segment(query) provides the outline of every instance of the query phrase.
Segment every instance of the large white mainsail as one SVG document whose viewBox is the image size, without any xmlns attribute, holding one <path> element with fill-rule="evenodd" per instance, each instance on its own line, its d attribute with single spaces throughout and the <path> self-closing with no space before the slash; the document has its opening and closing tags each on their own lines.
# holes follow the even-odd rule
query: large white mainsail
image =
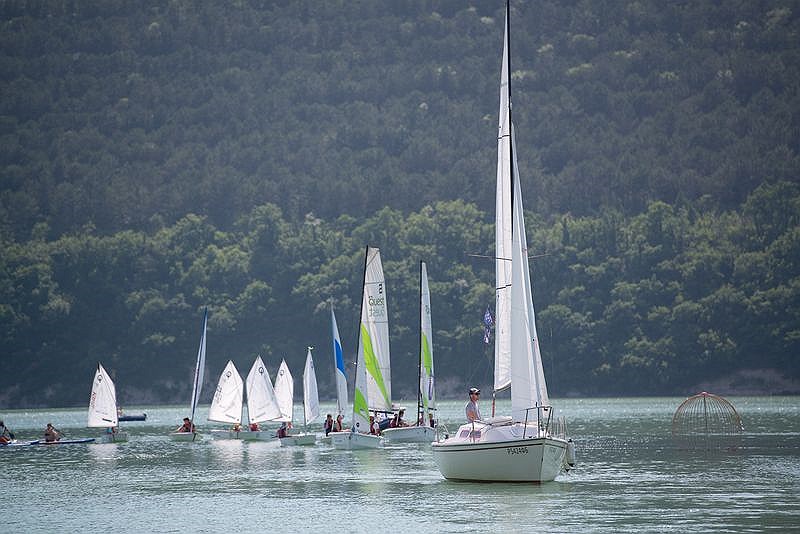
<svg viewBox="0 0 800 534">
<path fill-rule="evenodd" d="M 202 389 L 204 374 L 206 354 L 206 337 L 207 329 L 208 309 L 205 308 L 204 313 L 200 346 L 198 352 L 194 374 L 193 388 L 190 413 L 191 411 L 190 421 L 194 423 L 195 412 Z"/>
<path fill-rule="evenodd" d="M 347 407 L 347 381 L 343 356 L 343 351 L 341 341 L 335 316 L 333 309 L 333 305 L 331 302 L 331 314 L 332 330 L 333 348 L 334 370 L 336 386 L 337 400 L 337 415 L 344 414 Z"/>
<path fill-rule="evenodd" d="M 367 247 L 359 342 L 359 362 L 362 357 L 367 374 L 367 402 L 370 410 L 388 412 L 392 410 L 391 395 L 391 380 L 387 296 L 379 248 Z"/>
<path fill-rule="evenodd" d="M 118 423 L 115 388 L 114 384 L 102 365 L 98 362 L 98 368 L 95 374 L 90 398 L 88 414 L 88 427 L 103 427 L 107 428 L 116 427 Z"/>
<path fill-rule="evenodd" d="M 425 262 L 420 262 L 420 379 L 420 394 L 422 402 L 423 415 L 423 424 L 427 424 L 429 415 L 434 413 L 436 407 L 432 339 L 432 330 L 430 300 L 430 294 L 428 283 L 427 271 Z"/>
<path fill-rule="evenodd" d="M 309 346 L 307 354 L 303 376 L 304 415 L 304 422 L 306 425 L 317 419 L 320 415 L 319 400 L 316 377 L 312 355 L 312 348 Z"/>
<path fill-rule="evenodd" d="M 294 389 L 293 378 L 284 359 L 282 361 L 276 376 L 274 388 L 275 395 L 281 414 L 276 420 L 283 422 L 291 422 L 293 413 L 293 395 Z"/>
<path fill-rule="evenodd" d="M 511 385 L 511 330 L 512 236 L 512 175 L 511 158 L 512 154 L 508 75 L 509 64 L 508 55 L 508 25 L 505 26 L 503 51 L 498 134 L 498 149 L 496 195 L 496 266 L 495 349 L 494 376 L 494 390 L 499 391 Z"/>
<path fill-rule="evenodd" d="M 273 387 L 262 359 L 258 355 L 247 377 L 247 395 L 248 417 L 250 424 L 276 420 L 281 417 L 281 411 L 278 406 Z"/>
<path fill-rule="evenodd" d="M 220 376 L 214 396 L 212 400 L 208 415 L 208 420 L 225 423 L 240 424 L 241 422 L 243 399 L 243 382 L 233 362 L 229 361 Z"/>
</svg>

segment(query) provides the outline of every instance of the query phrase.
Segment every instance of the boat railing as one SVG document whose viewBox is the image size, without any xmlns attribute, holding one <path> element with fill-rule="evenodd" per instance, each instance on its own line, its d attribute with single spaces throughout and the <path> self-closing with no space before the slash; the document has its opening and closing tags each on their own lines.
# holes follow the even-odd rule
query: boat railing
<svg viewBox="0 0 800 534">
<path fill-rule="evenodd" d="M 526 409 L 525 421 L 523 428 L 523 440 L 527 437 L 527 432 L 529 421 L 533 422 L 530 416 L 530 411 L 535 410 L 536 418 L 535 420 L 538 436 L 545 435 L 545 436 L 550 435 L 551 422 L 553 411 L 552 406 L 537 405 Z M 543 418 L 543 412 L 546 412 L 546 418 Z M 556 433 L 558 433 L 558 429 L 556 429 Z"/>
</svg>

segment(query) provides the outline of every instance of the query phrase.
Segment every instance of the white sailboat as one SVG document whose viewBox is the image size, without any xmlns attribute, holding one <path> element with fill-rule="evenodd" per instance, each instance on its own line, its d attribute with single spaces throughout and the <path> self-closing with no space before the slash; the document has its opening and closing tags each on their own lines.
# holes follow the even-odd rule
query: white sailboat
<svg viewBox="0 0 800 534">
<path fill-rule="evenodd" d="M 384 429 L 383 434 L 386 442 L 422 442 L 431 443 L 435 438 L 435 430 L 433 423 L 436 408 L 432 342 L 432 330 L 430 300 L 430 293 L 428 285 L 427 269 L 425 262 L 420 262 L 420 337 L 418 405 L 417 414 L 417 422 L 412 426 Z"/>
<path fill-rule="evenodd" d="M 353 402 L 353 426 L 351 431 L 331 433 L 332 443 L 337 448 L 351 449 L 366 448 L 378 448 L 383 446 L 383 438 L 370 433 L 369 411 L 387 413 L 391 411 L 391 387 L 388 326 L 388 313 L 384 278 L 379 249 L 371 247 L 366 247 L 361 314 L 359 329 L 358 356 L 355 372 L 355 382 Z"/>
<path fill-rule="evenodd" d="M 247 398 L 249 429 L 239 434 L 243 440 L 272 441 L 277 439 L 274 431 L 260 430 L 258 424 L 279 419 L 282 415 L 276 399 L 274 389 L 265 366 L 259 355 L 255 360 L 247 377 Z"/>
<path fill-rule="evenodd" d="M 107 443 L 128 441 L 127 433 L 117 431 L 118 420 L 116 400 L 115 385 L 101 364 L 99 363 L 95 374 L 89 403 L 87 427 L 107 429 L 100 441 Z"/>
<path fill-rule="evenodd" d="M 204 312 L 201 334 L 201 339 L 194 372 L 192 397 L 191 399 L 189 423 L 192 432 L 180 432 L 176 431 L 169 434 L 170 438 L 175 441 L 187 441 L 192 442 L 202 439 L 202 435 L 194 429 L 194 424 L 195 414 L 202 388 L 204 376 L 206 352 L 206 339 L 208 312 L 207 307 Z"/>
<path fill-rule="evenodd" d="M 332 345 L 332 352 L 334 364 L 334 373 L 336 388 L 336 416 L 333 421 L 337 421 L 340 414 L 343 418 L 347 408 L 347 381 L 345 369 L 343 351 L 340 337 L 332 302 L 331 305 Z M 320 438 L 322 442 L 330 443 L 332 438 L 330 434 Z"/>
<path fill-rule="evenodd" d="M 304 430 L 302 433 L 292 434 L 280 440 L 282 446 L 305 445 L 313 445 L 316 441 L 316 434 L 308 432 L 307 425 L 317 419 L 320 414 L 317 384 L 312 355 L 312 346 L 308 348 L 303 377 L 304 415 Z"/>
<path fill-rule="evenodd" d="M 232 428 L 228 430 L 212 430 L 211 435 L 216 439 L 240 439 L 243 401 L 243 382 L 233 362 L 229 361 L 220 376 L 216 390 L 209 409 L 208 420 L 211 421 L 230 424 Z"/>
<path fill-rule="evenodd" d="M 553 480 L 563 467 L 568 448 L 573 452 L 572 445 L 563 434 L 557 435 L 547 392 L 536 331 L 519 176 L 515 153 L 515 135 L 511 119 L 510 71 L 509 37 L 510 10 L 507 4 L 501 84 L 496 207 L 496 292 L 495 391 L 511 386 L 512 413 L 510 417 L 495 417 L 462 425 L 452 437 L 431 444 L 434 458 L 441 473 L 448 479 L 482 481 L 543 482 Z"/>
</svg>

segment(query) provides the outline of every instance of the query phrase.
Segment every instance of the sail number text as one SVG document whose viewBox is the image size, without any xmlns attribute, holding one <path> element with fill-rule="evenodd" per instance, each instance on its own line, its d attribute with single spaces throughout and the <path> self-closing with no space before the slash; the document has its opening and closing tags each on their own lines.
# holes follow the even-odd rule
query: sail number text
<svg viewBox="0 0 800 534">
<path fill-rule="evenodd" d="M 509 455 L 524 454 L 528 454 L 528 449 L 525 447 L 510 447 L 506 449 L 507 454 Z"/>
</svg>

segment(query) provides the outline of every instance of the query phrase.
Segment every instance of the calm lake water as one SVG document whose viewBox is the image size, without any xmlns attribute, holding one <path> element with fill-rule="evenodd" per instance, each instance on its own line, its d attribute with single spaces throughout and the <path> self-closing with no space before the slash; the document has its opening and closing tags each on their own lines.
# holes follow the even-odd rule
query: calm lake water
<svg viewBox="0 0 800 534">
<path fill-rule="evenodd" d="M 65 532 L 98 531 L 113 526 L 116 532 L 333 531 L 362 532 L 623 532 L 723 532 L 800 531 L 800 397 L 731 397 L 746 426 L 742 444 L 736 452 L 702 453 L 677 450 L 671 440 L 671 418 L 682 398 L 663 398 L 554 400 L 558 413 L 567 417 L 569 432 L 578 445 L 578 468 L 544 485 L 455 483 L 444 480 L 435 467 L 428 445 L 393 446 L 381 451 L 337 451 L 324 444 L 302 448 L 284 448 L 270 444 L 206 439 L 197 443 L 173 443 L 165 435 L 185 414 L 185 407 L 128 407 L 128 413 L 147 412 L 147 422 L 123 423 L 132 440 L 127 443 L 0 449 L 0 531 L 27 532 L 46 529 Z M 85 427 L 86 410 L 25 410 L 0 413 L 19 438 L 36 439 L 48 421 L 65 431 L 67 437 L 88 437 L 100 434 Z M 463 418 L 463 401 L 442 403 L 442 419 L 453 430 Z M 295 417 L 302 421 L 301 406 L 295 406 Z M 206 406 L 197 420 L 205 422 Z"/>
</svg>

